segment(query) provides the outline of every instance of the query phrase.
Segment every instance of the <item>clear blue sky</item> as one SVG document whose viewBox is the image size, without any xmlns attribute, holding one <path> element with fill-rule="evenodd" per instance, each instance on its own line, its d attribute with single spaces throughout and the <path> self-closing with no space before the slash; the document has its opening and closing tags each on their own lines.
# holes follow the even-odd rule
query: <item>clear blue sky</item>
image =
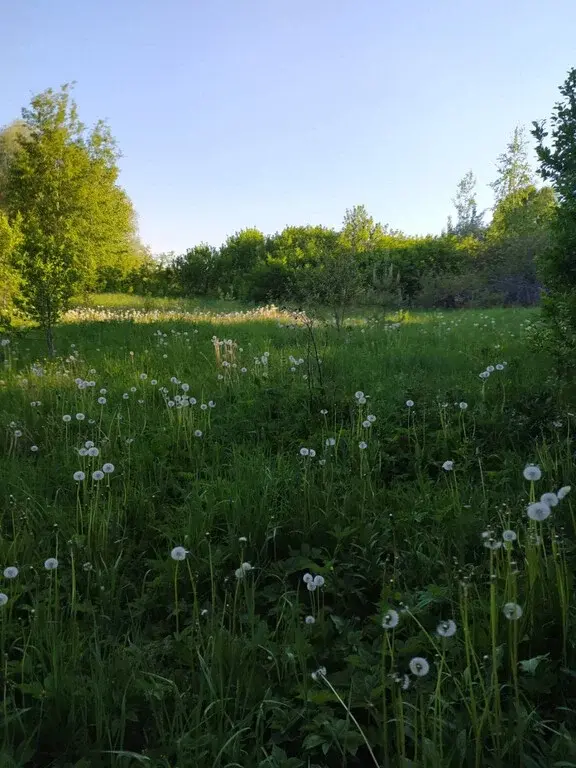
<svg viewBox="0 0 576 768">
<path fill-rule="evenodd" d="M 75 97 L 84 122 L 107 118 L 123 152 L 121 180 L 138 210 L 142 238 L 155 252 L 184 249 L 203 240 L 218 245 L 235 230 L 254 225 L 269 234 L 289 224 L 319 223 L 339 227 L 346 208 L 362 202 L 377 220 L 413 234 L 438 233 L 445 224 L 458 179 L 471 167 L 478 177 L 480 207 L 490 206 L 494 163 L 516 125 L 549 116 L 568 69 L 576 64 L 576 0 L 260 0 L 22 0 L 4 1 L 0 10 L 2 48 L 0 125 L 16 118 L 33 93 L 76 79 Z"/>
</svg>

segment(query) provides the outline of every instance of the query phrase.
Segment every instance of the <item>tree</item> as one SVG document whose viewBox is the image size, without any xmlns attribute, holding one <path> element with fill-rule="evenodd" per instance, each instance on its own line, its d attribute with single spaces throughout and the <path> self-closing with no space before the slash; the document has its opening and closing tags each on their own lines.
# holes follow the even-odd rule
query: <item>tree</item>
<svg viewBox="0 0 576 768">
<path fill-rule="evenodd" d="M 187 295 L 206 295 L 213 286 L 215 270 L 219 250 L 205 243 L 202 243 L 189 249 L 182 255 L 173 260 L 178 282 Z"/>
<path fill-rule="evenodd" d="M 11 227 L 6 216 L 0 209 L 0 326 L 10 324 L 13 313 L 15 300 L 18 294 L 19 284 L 19 277 L 16 271 L 12 266 L 11 259 L 14 250 L 18 244 L 20 236 L 18 220 Z"/>
<path fill-rule="evenodd" d="M 576 68 L 572 68 L 560 90 L 563 100 L 556 103 L 551 119 L 551 132 L 545 131 L 545 123 L 534 121 L 532 134 L 538 143 L 536 149 L 540 164 L 539 173 L 543 179 L 551 182 L 555 190 L 558 203 L 552 223 L 553 244 L 539 260 L 540 271 L 546 292 L 543 303 L 543 308 L 555 354 L 560 368 L 573 373 L 576 360 Z M 550 144 L 544 143 L 549 136 Z"/>
<path fill-rule="evenodd" d="M 16 249 L 14 261 L 22 279 L 20 304 L 23 310 L 45 330 L 49 354 L 54 356 L 53 328 L 62 312 L 66 310 L 73 294 L 93 284 L 98 263 L 117 260 L 130 249 L 135 230 L 134 212 L 126 194 L 117 184 L 119 154 L 108 127 L 101 121 L 89 132 L 79 120 L 75 102 L 70 97 L 70 85 L 64 85 L 58 93 L 49 89 L 33 97 L 30 106 L 21 112 L 28 131 L 18 136 L 19 147 L 8 169 L 6 204 L 10 220 L 21 217 L 21 241 Z"/>
<path fill-rule="evenodd" d="M 463 237 L 470 235 L 477 237 L 481 236 L 484 230 L 483 217 L 483 212 L 478 213 L 476 195 L 476 178 L 470 169 L 460 181 L 457 186 L 457 190 L 456 195 L 452 202 L 456 208 L 457 220 L 454 226 L 450 216 L 448 220 L 447 233 Z"/>
<path fill-rule="evenodd" d="M 26 123 L 22 120 L 16 120 L 3 128 L 0 132 L 0 209 L 6 209 L 6 195 L 9 169 L 13 162 L 17 153 L 21 147 L 20 138 L 29 136 L 30 132 Z"/>
<path fill-rule="evenodd" d="M 496 205 L 512 194 L 528 186 L 533 185 L 533 173 L 528 160 L 527 147 L 527 141 L 525 135 L 525 129 L 518 125 L 514 130 L 512 137 L 505 152 L 499 155 L 497 161 L 497 167 L 498 175 L 495 181 L 490 184 L 495 194 Z"/>
</svg>

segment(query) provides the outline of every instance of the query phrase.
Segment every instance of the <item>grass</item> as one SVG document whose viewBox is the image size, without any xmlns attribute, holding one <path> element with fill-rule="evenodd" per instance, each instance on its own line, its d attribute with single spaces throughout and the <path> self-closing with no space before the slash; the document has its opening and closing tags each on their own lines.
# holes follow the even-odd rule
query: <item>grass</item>
<svg viewBox="0 0 576 768">
<path fill-rule="evenodd" d="M 575 523 L 570 492 L 539 523 L 526 515 L 527 504 L 574 481 L 574 407 L 551 375 L 551 361 L 533 353 L 527 341 L 533 310 L 414 314 L 395 327 L 381 319 L 356 316 L 342 333 L 271 308 L 255 310 L 110 297 L 71 312 L 57 331 L 58 361 L 44 361 L 40 332 L 23 330 L 1 349 L 0 416 L 1 569 L 6 571 L 1 585 L 0 634 L 2 669 L 1 768 L 26 766 L 272 768 L 511 766 L 541 768 L 576 766 L 573 575 Z M 542 479 L 529 482 L 522 474 L 528 462 L 540 466 Z M 479 373 L 498 363 L 504 367 L 482 380 Z M 514 541 L 502 541 L 503 531 L 513 530 Z"/>
</svg>

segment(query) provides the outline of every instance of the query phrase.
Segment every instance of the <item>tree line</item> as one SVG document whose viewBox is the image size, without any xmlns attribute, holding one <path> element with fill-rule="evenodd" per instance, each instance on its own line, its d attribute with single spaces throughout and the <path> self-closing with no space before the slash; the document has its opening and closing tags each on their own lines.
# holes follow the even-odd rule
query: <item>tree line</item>
<svg viewBox="0 0 576 768">
<path fill-rule="evenodd" d="M 74 296 L 91 291 L 131 291 L 145 294 L 191 296 L 218 296 L 257 302 L 271 301 L 331 306 L 337 325 L 341 323 L 347 307 L 360 303 L 392 307 L 529 305 L 539 302 L 542 276 L 562 289 L 565 275 L 554 277 L 561 251 L 567 247 L 576 184 L 571 181 L 576 154 L 573 123 L 576 98 L 576 70 L 572 70 L 560 91 L 565 100 L 556 105 L 552 120 L 552 148 L 544 145 L 547 134 L 542 124 L 535 122 L 532 131 L 540 164 L 538 175 L 551 185 L 539 185 L 528 160 L 528 139 L 524 129 L 517 126 L 503 153 L 497 158 L 492 217 L 486 222 L 488 211 L 478 211 L 475 176 L 470 170 L 458 184 L 453 202 L 455 211 L 441 234 L 414 237 L 377 222 L 361 204 L 347 210 L 340 229 L 317 226 L 290 226 L 270 236 L 252 227 L 233 234 L 219 249 L 203 242 L 180 254 L 162 254 L 154 258 L 138 237 L 137 216 L 128 196 L 118 183 L 119 150 L 108 126 L 100 121 L 90 131 L 80 121 L 70 85 L 37 94 L 22 112 L 22 118 L 0 132 L 0 315 L 5 325 L 16 312 L 24 313 L 45 328 L 49 349 L 53 352 L 52 327 Z M 573 252 L 563 260 L 574 263 Z"/>
</svg>

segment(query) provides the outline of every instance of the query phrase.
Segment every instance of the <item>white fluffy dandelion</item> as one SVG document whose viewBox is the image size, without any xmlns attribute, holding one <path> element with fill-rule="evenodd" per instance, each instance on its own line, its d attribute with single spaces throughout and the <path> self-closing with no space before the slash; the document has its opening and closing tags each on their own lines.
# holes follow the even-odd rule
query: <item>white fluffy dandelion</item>
<svg viewBox="0 0 576 768">
<path fill-rule="evenodd" d="M 9 598 L 8 597 L 5 593 L 0 592 L 0 607 L 6 605 L 8 601 Z"/>
<path fill-rule="evenodd" d="M 414 401 L 410 399 L 406 401 L 406 405 L 408 408 L 412 408 L 414 405 Z"/>
<path fill-rule="evenodd" d="M 325 444 L 328 447 L 334 446 L 336 444 L 336 440 L 334 437 L 330 437 L 326 439 Z"/>
<path fill-rule="evenodd" d="M 64 414 L 62 418 L 63 422 L 67 423 L 71 422 L 72 417 L 68 414 Z"/>
<path fill-rule="evenodd" d="M 92 476 L 93 480 L 98 481 L 102 480 L 104 477 L 104 472 L 100 470 L 97 470 L 92 473 Z"/>
<path fill-rule="evenodd" d="M 413 657 L 409 663 L 410 670 L 415 676 L 420 677 L 424 677 L 429 673 L 430 667 L 428 662 L 425 658 L 421 657 Z"/>
<path fill-rule="evenodd" d="M 19 573 L 19 569 L 15 566 L 10 566 L 6 568 L 5 568 L 3 572 L 4 577 L 7 579 L 13 579 L 17 577 Z"/>
<path fill-rule="evenodd" d="M 459 403 L 459 406 L 460 410 L 465 410 L 468 408 L 468 404 L 465 402 L 463 401 Z"/>
<path fill-rule="evenodd" d="M 170 554 L 172 559 L 176 561 L 184 561 L 188 552 L 183 546 L 177 546 L 172 549 Z"/>
<path fill-rule="evenodd" d="M 395 628 L 399 622 L 399 613 L 391 608 L 383 617 L 381 623 L 382 627 L 387 630 Z"/>
<path fill-rule="evenodd" d="M 76 471 L 73 475 L 73 479 L 78 482 L 84 481 L 85 477 L 85 473 L 82 471 Z"/>
<path fill-rule="evenodd" d="M 101 396 L 97 399 L 97 403 L 101 405 L 105 405 L 107 403 L 107 399 L 103 396 Z"/>
<path fill-rule="evenodd" d="M 59 563 L 57 559 L 57 558 L 52 557 L 45 560 L 44 565 L 45 569 L 50 571 L 51 570 L 56 570 L 58 567 Z"/>
<path fill-rule="evenodd" d="M 81 413 L 76 413 L 75 417 L 77 421 L 81 421 L 85 420 L 85 414 Z"/>
<path fill-rule="evenodd" d="M 558 505 L 559 501 L 557 494 L 550 492 L 541 495 L 540 501 L 545 504 L 546 504 L 550 507 L 554 507 Z"/>
<path fill-rule="evenodd" d="M 451 460 L 447 460 L 442 464 L 442 468 L 446 471 L 452 471 L 454 468 L 454 462 Z"/>
<path fill-rule="evenodd" d="M 551 513 L 551 508 L 545 503 L 541 502 L 535 502 L 527 506 L 527 514 L 530 519 L 537 521 L 542 521 L 548 518 Z"/>
<path fill-rule="evenodd" d="M 105 463 L 102 468 L 102 472 L 106 474 L 110 474 L 114 472 L 115 468 L 115 466 L 111 463 Z"/>
<path fill-rule="evenodd" d="M 367 419 L 362 422 L 362 427 L 365 428 L 370 428 L 372 424 L 373 423 L 369 420 Z"/>
<path fill-rule="evenodd" d="M 320 575 L 316 575 L 313 579 L 313 583 L 314 583 L 316 587 L 320 587 L 324 586 L 325 582 L 325 581 L 324 577 Z"/>
<path fill-rule="evenodd" d="M 312 583 L 314 579 L 314 577 L 309 573 L 305 573 L 302 578 L 303 582 L 306 584 Z"/>
<path fill-rule="evenodd" d="M 304 620 L 305 624 L 310 625 L 316 624 L 315 623 L 316 620 L 315 617 L 311 615 L 307 615 Z"/>
<path fill-rule="evenodd" d="M 508 542 L 508 543 L 516 541 L 517 537 L 517 536 L 516 532 L 510 529 L 508 529 L 503 531 L 502 536 L 503 541 Z"/>
<path fill-rule="evenodd" d="M 439 623 L 436 630 L 438 635 L 445 638 L 450 638 L 456 633 L 457 629 L 456 623 L 452 620 L 447 620 Z"/>
<path fill-rule="evenodd" d="M 360 441 L 358 445 L 359 445 L 360 450 L 364 450 L 367 449 L 368 445 L 365 441 Z"/>
<path fill-rule="evenodd" d="M 316 671 L 311 673 L 311 676 L 312 680 L 316 681 L 319 679 L 323 679 L 321 678 L 326 677 L 327 672 L 326 667 L 322 666 L 323 667 L 319 667 Z"/>
<path fill-rule="evenodd" d="M 525 479 L 532 482 L 540 480 L 542 475 L 541 469 L 536 465 L 530 464 L 525 467 L 523 471 L 523 475 Z"/>
<path fill-rule="evenodd" d="M 376 416 L 372 414 L 368 414 L 366 419 L 368 422 L 373 423 L 376 421 Z"/>
<path fill-rule="evenodd" d="M 502 610 L 505 618 L 511 621 L 517 620 L 521 618 L 523 614 L 523 610 L 520 605 L 514 602 L 505 603 Z"/>
<path fill-rule="evenodd" d="M 88 455 L 91 457 L 97 457 L 99 454 L 99 449 L 95 446 L 93 446 L 88 448 Z"/>
<path fill-rule="evenodd" d="M 304 457 L 309 455 L 309 449 L 305 447 L 301 447 L 299 453 L 300 451 L 300 455 Z"/>
<path fill-rule="evenodd" d="M 199 429 L 196 429 L 194 432 L 194 436 L 199 438 L 202 437 L 203 432 Z"/>
<path fill-rule="evenodd" d="M 571 490 L 571 486 L 563 486 L 558 490 L 557 495 L 556 493 L 558 499 L 561 500 L 565 498 Z"/>
</svg>

